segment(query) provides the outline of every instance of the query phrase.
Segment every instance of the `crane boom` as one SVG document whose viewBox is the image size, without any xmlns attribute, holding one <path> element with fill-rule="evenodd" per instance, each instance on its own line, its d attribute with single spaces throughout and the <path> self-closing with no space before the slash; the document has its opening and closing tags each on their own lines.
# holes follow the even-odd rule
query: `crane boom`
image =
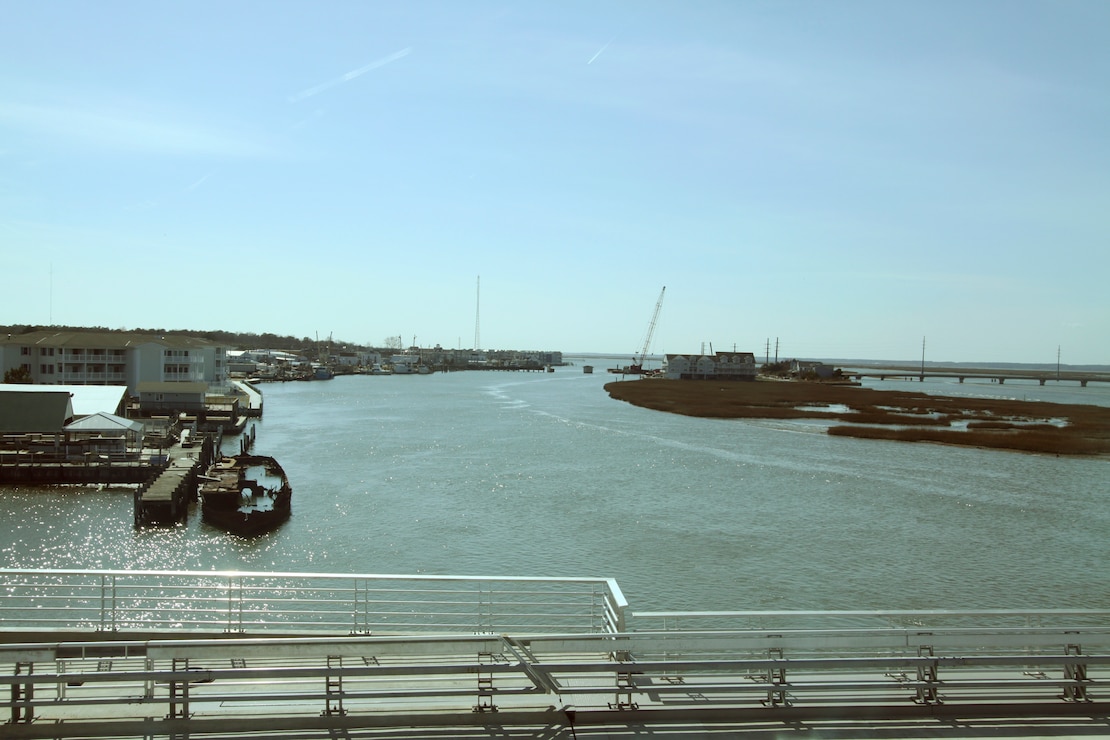
<svg viewBox="0 0 1110 740">
<path fill-rule="evenodd" d="M 643 364 L 649 351 L 652 339 L 665 294 L 665 286 L 663 286 L 652 315 L 645 338 L 644 344 L 636 363 L 638 367 L 642 370 Z"/>
</svg>

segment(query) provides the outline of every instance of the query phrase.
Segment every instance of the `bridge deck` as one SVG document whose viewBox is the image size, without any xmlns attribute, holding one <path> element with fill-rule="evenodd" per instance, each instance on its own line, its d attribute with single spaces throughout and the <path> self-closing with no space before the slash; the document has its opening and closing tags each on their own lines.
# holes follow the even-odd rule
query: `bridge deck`
<svg viewBox="0 0 1110 740">
<path fill-rule="evenodd" d="M 365 730 L 375 737 L 464 737 L 467 733 L 565 738 L 647 733 L 657 736 L 733 734 L 742 729 L 776 734 L 820 727 L 839 736 L 968 736 L 973 725 L 991 737 L 1107 733 L 1110 718 L 1110 613 L 1097 610 L 1044 610 L 796 612 L 629 612 L 615 581 L 599 579 L 117 571 L 0 570 L 0 712 L 4 738 L 180 736 L 225 733 L 259 737 L 335 737 L 310 731 Z"/>
</svg>

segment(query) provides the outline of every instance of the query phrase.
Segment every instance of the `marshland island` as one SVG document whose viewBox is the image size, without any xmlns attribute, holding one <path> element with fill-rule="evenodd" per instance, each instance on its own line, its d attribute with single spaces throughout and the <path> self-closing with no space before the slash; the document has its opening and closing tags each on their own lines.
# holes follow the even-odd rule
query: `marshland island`
<svg viewBox="0 0 1110 740">
<path fill-rule="evenodd" d="M 737 419 L 815 419 L 833 422 L 828 428 L 829 435 L 910 442 L 927 442 L 1060 455 L 1097 455 L 1110 453 L 1110 408 L 1086 405 L 984 398 L 948 397 L 909 391 L 885 391 L 848 384 L 801 380 L 776 380 L 760 379 L 750 382 L 703 380 L 686 382 L 657 377 L 607 383 L 604 388 L 612 398 L 654 410 L 699 417 Z"/>
</svg>

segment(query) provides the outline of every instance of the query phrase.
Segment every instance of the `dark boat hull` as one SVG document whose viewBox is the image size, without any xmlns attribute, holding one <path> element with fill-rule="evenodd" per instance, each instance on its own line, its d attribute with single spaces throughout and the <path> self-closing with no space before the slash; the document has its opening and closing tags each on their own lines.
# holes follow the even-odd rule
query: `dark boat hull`
<svg viewBox="0 0 1110 740">
<path fill-rule="evenodd" d="M 222 459 L 213 466 L 200 490 L 202 520 L 236 535 L 248 537 L 272 531 L 285 522 L 291 515 L 291 487 L 284 471 L 274 458 L 251 455 L 242 455 L 235 457 Z M 257 477 L 249 477 L 250 471 L 262 471 Z"/>
<path fill-rule="evenodd" d="M 212 507 L 206 507 L 202 506 L 202 518 L 205 522 L 234 534 L 246 537 L 259 535 L 274 530 L 283 524 L 291 515 L 291 508 L 282 509 L 245 511 L 223 509 Z"/>
</svg>

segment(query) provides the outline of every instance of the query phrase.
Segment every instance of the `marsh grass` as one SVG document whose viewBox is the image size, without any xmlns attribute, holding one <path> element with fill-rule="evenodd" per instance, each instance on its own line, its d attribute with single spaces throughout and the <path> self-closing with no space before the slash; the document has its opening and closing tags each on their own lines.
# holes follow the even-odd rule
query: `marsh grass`
<svg viewBox="0 0 1110 740">
<path fill-rule="evenodd" d="M 806 382 L 739 382 L 652 380 L 615 381 L 604 386 L 612 398 L 655 410 L 706 418 L 821 419 L 845 422 L 829 427 L 829 435 L 896 441 L 929 442 L 1040 453 L 1090 455 L 1110 453 L 1110 408 L 1094 406 L 1000 399 L 951 398 L 908 391 L 883 391 L 852 386 Z M 964 428 L 953 428 L 952 424 L 965 422 Z M 1064 420 L 1061 426 L 1049 420 Z"/>
</svg>

